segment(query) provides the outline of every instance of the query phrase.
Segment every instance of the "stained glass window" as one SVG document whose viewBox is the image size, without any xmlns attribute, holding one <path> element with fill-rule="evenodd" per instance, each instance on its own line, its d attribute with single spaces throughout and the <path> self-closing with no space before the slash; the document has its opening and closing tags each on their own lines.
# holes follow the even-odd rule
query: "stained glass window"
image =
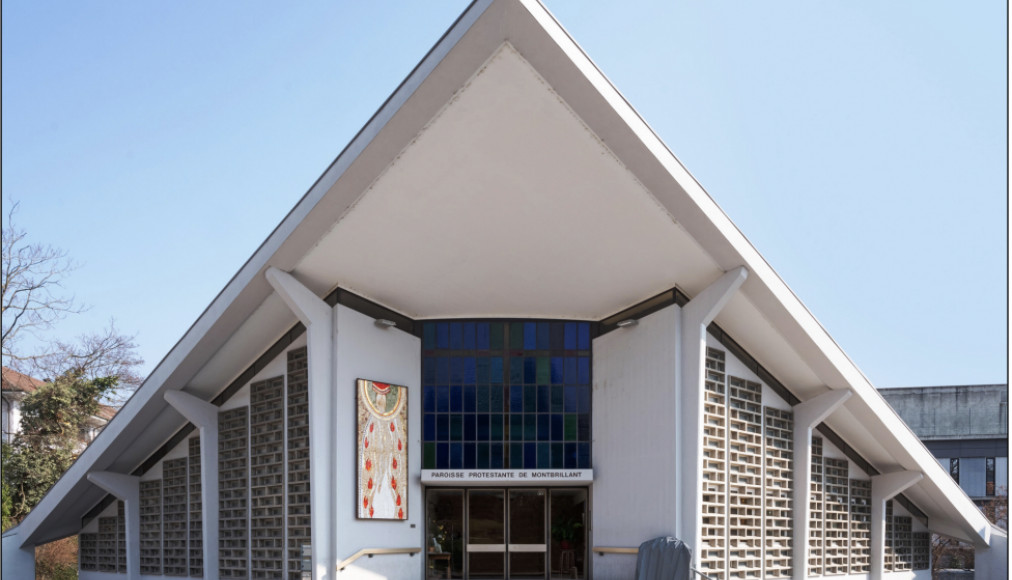
<svg viewBox="0 0 1012 580">
<path fill-rule="evenodd" d="M 591 324 L 587 322 L 552 321 L 438 321 L 422 323 L 423 469 L 505 469 L 590 468 L 591 414 Z"/>
</svg>

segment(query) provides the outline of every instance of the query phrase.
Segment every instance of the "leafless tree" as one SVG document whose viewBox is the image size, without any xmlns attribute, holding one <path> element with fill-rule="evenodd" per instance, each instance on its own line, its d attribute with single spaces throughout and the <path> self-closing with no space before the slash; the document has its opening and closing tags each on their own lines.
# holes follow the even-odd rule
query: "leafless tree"
<svg viewBox="0 0 1012 580">
<path fill-rule="evenodd" d="M 79 371 L 84 377 L 116 376 L 126 388 L 138 386 L 142 380 L 136 369 L 143 362 L 137 354 L 133 337 L 119 333 L 112 321 L 104 330 L 79 336 L 76 341 L 52 339 L 47 336 L 65 317 L 86 310 L 63 286 L 64 278 L 77 267 L 63 250 L 44 244 L 30 242 L 26 231 L 15 224 L 18 203 L 13 203 L 8 211 L 2 233 L 2 356 L 4 365 L 38 378 L 51 379 L 71 370 Z M 28 350 L 24 344 L 29 337 L 37 345 Z"/>
</svg>

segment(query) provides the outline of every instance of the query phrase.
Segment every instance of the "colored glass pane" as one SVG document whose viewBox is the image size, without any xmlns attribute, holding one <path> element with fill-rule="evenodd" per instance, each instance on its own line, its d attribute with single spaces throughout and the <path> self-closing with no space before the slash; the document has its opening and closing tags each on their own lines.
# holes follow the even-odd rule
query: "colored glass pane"
<svg viewBox="0 0 1012 580">
<path fill-rule="evenodd" d="M 526 350 L 537 350 L 537 324 L 533 322 L 528 322 L 524 324 L 524 335 L 523 348 Z"/>
<path fill-rule="evenodd" d="M 579 323 L 578 328 L 578 344 L 577 348 L 580 350 L 590 350 L 590 328 L 588 323 Z"/>
<path fill-rule="evenodd" d="M 550 434 L 550 416 L 546 414 L 536 414 L 537 426 L 537 435 L 536 437 L 538 441 L 549 441 L 551 437 Z"/>
<path fill-rule="evenodd" d="M 432 414 L 426 414 L 424 418 L 423 437 L 423 441 L 436 441 L 436 415 Z"/>
<path fill-rule="evenodd" d="M 550 384 L 550 374 L 549 357 L 537 357 L 536 362 L 536 382 L 539 384 Z"/>
<path fill-rule="evenodd" d="M 449 415 L 436 415 L 437 427 L 437 441 L 447 441 L 450 439 L 449 432 L 450 431 L 449 424 Z"/>
<path fill-rule="evenodd" d="M 476 347 L 476 329 L 474 323 L 462 323 L 462 348 L 466 350 L 474 350 Z"/>
<path fill-rule="evenodd" d="M 479 357 L 475 359 L 476 365 L 476 382 L 479 384 L 488 384 L 490 381 L 490 359 L 487 357 Z"/>
<path fill-rule="evenodd" d="M 478 443 L 477 448 L 476 469 L 488 469 L 490 466 L 490 447 L 489 443 Z"/>
<path fill-rule="evenodd" d="M 490 323 L 489 328 L 489 350 L 501 350 L 504 348 L 503 335 L 503 323 Z"/>
<path fill-rule="evenodd" d="M 488 350 L 490 347 L 490 325 L 487 323 L 478 323 L 475 325 L 476 337 L 476 343 L 475 347 L 479 350 Z"/>
<path fill-rule="evenodd" d="M 489 386 L 485 385 L 480 385 L 476 387 L 476 412 L 481 413 L 487 413 L 490 411 L 489 404 L 490 399 L 489 396 Z"/>
<path fill-rule="evenodd" d="M 425 443 L 423 446 L 423 469 L 436 469 L 436 443 Z"/>
<path fill-rule="evenodd" d="M 523 416 L 524 426 L 523 439 L 526 441 L 535 441 L 537 438 L 537 415 L 531 414 L 526 414 Z"/>
<path fill-rule="evenodd" d="M 553 385 L 550 389 L 550 395 L 551 399 L 550 404 L 550 411 L 554 413 L 563 412 L 564 410 L 564 387 L 561 385 Z"/>
<path fill-rule="evenodd" d="M 463 388 L 463 411 L 466 413 L 473 413 L 477 411 L 476 388 L 473 384 L 466 384 Z"/>
<path fill-rule="evenodd" d="M 434 324 L 430 323 L 423 324 L 423 349 L 428 350 L 436 349 L 436 329 Z M 434 460 L 434 454 L 433 456 L 433 462 Z"/>
<path fill-rule="evenodd" d="M 523 420 L 524 418 L 522 414 L 511 414 L 509 417 L 510 439 L 512 441 L 523 441 Z"/>
<path fill-rule="evenodd" d="M 449 388 L 449 404 L 450 412 L 457 413 L 462 412 L 463 408 L 462 393 L 462 387 L 459 385 L 451 385 Z"/>
<path fill-rule="evenodd" d="M 523 469 L 537 469 L 537 456 L 536 443 L 524 443 L 524 454 Z"/>
<path fill-rule="evenodd" d="M 577 415 L 571 414 L 566 414 L 564 417 L 564 437 L 565 441 L 573 441 L 577 440 L 578 430 L 578 424 Z"/>
<path fill-rule="evenodd" d="M 550 437 L 552 441 L 564 441 L 564 420 L 562 414 L 552 414 L 550 417 L 550 429 L 551 433 Z M 560 458 L 561 456 L 561 450 L 560 452 Z"/>
<path fill-rule="evenodd" d="M 511 323 L 509 326 L 509 348 L 512 350 L 522 350 L 524 347 L 524 332 L 523 323 Z"/>
<path fill-rule="evenodd" d="M 462 418 L 464 419 L 463 440 L 466 441 L 475 441 L 477 438 L 477 420 L 475 414 L 467 414 Z"/>
<path fill-rule="evenodd" d="M 436 461 L 437 469 L 448 469 L 450 464 L 449 457 L 449 443 L 438 443 L 436 447 Z"/>
<path fill-rule="evenodd" d="M 455 322 L 450 324 L 450 344 L 449 348 L 452 350 L 463 350 L 462 327 L 460 323 Z"/>
<path fill-rule="evenodd" d="M 523 385 L 515 385 L 510 387 L 510 413 L 523 413 Z"/>
<path fill-rule="evenodd" d="M 463 469 L 463 443 L 450 443 L 450 469 Z"/>
<path fill-rule="evenodd" d="M 537 322 L 537 343 L 536 348 L 539 350 L 546 350 L 550 348 L 550 325 L 546 322 Z"/>
<path fill-rule="evenodd" d="M 461 441 L 463 438 L 463 416 L 458 414 L 449 415 L 450 419 L 450 435 L 449 439 L 452 441 Z"/>
<path fill-rule="evenodd" d="M 550 403 L 550 387 L 546 385 L 540 385 L 536 387 L 537 389 L 537 405 L 536 412 L 543 413 L 550 412 L 551 408 Z"/>
<path fill-rule="evenodd" d="M 526 357 L 523 359 L 524 371 L 524 376 L 523 380 L 524 384 L 535 384 L 537 381 L 537 361 L 535 357 Z"/>
<path fill-rule="evenodd" d="M 564 338 L 564 346 L 566 350 L 576 350 L 578 341 L 577 323 L 565 323 Z"/>
<path fill-rule="evenodd" d="M 449 349 L 449 323 L 438 323 L 436 326 L 436 348 L 441 349 Z"/>
<path fill-rule="evenodd" d="M 503 457 L 504 459 L 503 444 L 501 443 L 491 443 L 489 449 L 490 454 L 489 465 L 489 469 L 502 469 L 504 465 Z"/>
<path fill-rule="evenodd" d="M 551 467 L 551 461 L 550 448 L 548 443 L 537 443 L 537 463 L 536 467 L 539 469 L 546 469 Z"/>
<path fill-rule="evenodd" d="M 564 445 L 561 443 L 551 443 L 551 467 L 554 469 L 560 469 L 564 467 L 564 450 L 563 452 Z"/>
<path fill-rule="evenodd" d="M 523 413 L 535 413 L 537 410 L 537 387 L 534 385 L 526 385 L 523 387 L 524 393 L 524 400 Z"/>
<path fill-rule="evenodd" d="M 423 411 L 427 413 L 432 413 L 436 411 L 436 387 L 433 385 L 427 385 L 423 387 Z"/>
<path fill-rule="evenodd" d="M 524 469 L 523 454 L 523 443 L 509 443 L 510 449 L 509 448 L 510 459 L 510 469 Z"/>
<path fill-rule="evenodd" d="M 476 429 L 476 439 L 479 441 L 488 441 L 490 433 L 490 416 L 487 414 L 479 414 L 475 417 L 477 422 Z"/>
<path fill-rule="evenodd" d="M 499 385 L 503 384 L 504 365 L 502 357 L 491 357 L 489 360 L 489 382 L 494 385 Z"/>
<path fill-rule="evenodd" d="M 476 469 L 476 454 L 477 456 L 476 447 L 477 447 L 475 443 L 465 443 L 463 450 L 463 469 Z"/>
</svg>

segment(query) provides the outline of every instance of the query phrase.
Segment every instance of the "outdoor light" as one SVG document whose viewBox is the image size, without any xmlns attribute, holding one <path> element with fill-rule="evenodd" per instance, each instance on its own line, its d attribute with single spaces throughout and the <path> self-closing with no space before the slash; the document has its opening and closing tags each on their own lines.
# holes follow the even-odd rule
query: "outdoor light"
<svg viewBox="0 0 1012 580">
<path fill-rule="evenodd" d="M 376 319 L 374 322 L 375 325 L 381 328 L 390 328 L 396 326 L 396 322 L 386 319 Z"/>
<path fill-rule="evenodd" d="M 621 328 L 634 326 L 638 324 L 638 319 L 627 319 L 617 322 L 616 326 Z"/>
</svg>

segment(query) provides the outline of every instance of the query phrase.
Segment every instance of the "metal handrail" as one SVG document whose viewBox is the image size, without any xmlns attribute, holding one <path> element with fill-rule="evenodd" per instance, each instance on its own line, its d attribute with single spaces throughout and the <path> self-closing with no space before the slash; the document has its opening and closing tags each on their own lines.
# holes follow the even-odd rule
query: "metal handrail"
<svg viewBox="0 0 1012 580">
<path fill-rule="evenodd" d="M 592 548 L 592 552 L 597 553 L 602 556 L 607 553 L 610 554 L 639 554 L 639 547 L 601 547 L 597 546 Z M 690 571 L 707 580 L 716 580 L 716 579 L 690 566 Z"/>
<path fill-rule="evenodd" d="M 353 562 L 363 556 L 373 557 L 375 555 L 384 555 L 407 554 L 411 556 L 421 552 L 421 548 L 366 548 L 360 550 L 348 558 L 344 560 L 337 565 L 337 571 L 342 571 Z"/>
</svg>

